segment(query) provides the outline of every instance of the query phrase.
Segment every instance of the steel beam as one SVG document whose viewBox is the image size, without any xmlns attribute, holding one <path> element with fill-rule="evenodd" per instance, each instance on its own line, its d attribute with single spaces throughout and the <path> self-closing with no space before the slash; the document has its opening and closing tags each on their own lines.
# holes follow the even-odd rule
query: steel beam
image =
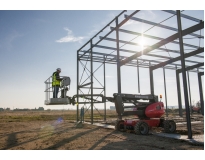
<svg viewBox="0 0 205 160">
<path fill-rule="evenodd" d="M 142 54 L 146 56 L 158 57 L 159 58 L 171 59 L 171 57 L 163 56 L 159 55 L 149 54 L 148 53 L 145 55 L 144 53 Z M 140 55 L 138 57 L 142 55 L 141 53 L 144 51 L 135 52 L 137 51 L 128 50 L 124 49 L 119 49 L 119 51 L 125 52 L 138 54 L 139 52 Z M 116 48 L 103 46 L 102 45 L 98 45 L 95 47 L 101 48 L 113 50 L 116 50 Z"/>
<path fill-rule="evenodd" d="M 201 21 L 201 20 L 187 15 L 181 13 L 181 17 L 194 21 L 198 23 L 202 22 Z M 162 10 L 162 11 L 173 14 L 176 14 L 176 11 L 170 10 Z"/>
<path fill-rule="evenodd" d="M 162 51 L 175 53 L 180 54 L 180 52 L 176 50 L 173 50 L 161 48 L 157 48 L 157 50 L 161 50 Z M 123 43 L 132 45 L 137 46 L 142 46 L 140 44 L 132 42 L 120 40 L 118 40 L 120 43 Z M 106 40 L 116 42 L 117 40 L 112 38 L 104 38 L 104 40 Z M 193 55 L 196 57 L 200 58 L 204 58 L 204 56 L 198 55 Z M 144 45 L 144 47 L 151 47 L 148 45 Z M 100 39 L 102 38 L 101 36 Z"/>
<path fill-rule="evenodd" d="M 101 31 L 102 33 L 104 29 L 108 27 L 111 23 L 115 21 L 115 19 L 114 19 L 110 22 L 96 34 L 90 39 L 94 39 L 99 33 L 100 35 Z M 78 51 L 79 51 L 83 48 L 88 44 L 90 43 L 90 40 L 82 46 Z M 125 11 L 126 13 L 126 10 L 125 10 L 121 12 L 117 17 L 121 16 Z"/>
<path fill-rule="evenodd" d="M 79 88 L 82 88 L 86 86 L 91 84 L 91 82 L 84 84 L 79 86 Z"/>
<path fill-rule="evenodd" d="M 177 33 L 173 35 L 155 44 L 150 47 L 143 50 L 143 55 L 148 55 L 146 54 L 153 50 L 158 48 L 178 38 L 179 38 L 179 34 Z M 201 23 L 196 25 L 195 25 L 182 31 L 182 36 L 184 36 L 190 33 L 194 32 L 203 28 L 204 28 L 204 22 Z M 124 65 L 130 61 L 137 58 L 137 57 L 141 56 L 141 51 L 140 51 L 124 60 L 121 61 L 121 66 Z"/>
<path fill-rule="evenodd" d="M 199 63 L 195 65 L 186 67 L 185 69 L 184 67 L 184 71 L 188 71 L 193 69 L 196 68 L 201 67 L 199 66 L 204 66 L 204 62 L 200 63 Z M 179 73 L 183 72 L 183 68 L 181 69 L 178 70 Z"/>
<path fill-rule="evenodd" d="M 192 139 L 191 120 L 190 122 L 190 112 L 188 98 L 187 83 L 186 79 L 185 64 L 184 52 L 183 43 L 183 38 L 181 22 L 180 10 L 175 11 L 177 12 L 177 16 L 178 28 L 179 40 L 180 46 L 179 44 L 181 54 L 180 58 L 181 56 L 182 74 L 183 84 L 184 92 L 184 96 L 186 112 L 187 125 L 188 133 L 188 138 L 191 139 Z"/>
<path fill-rule="evenodd" d="M 117 56 L 112 54 L 101 53 L 97 52 L 93 52 L 93 54 L 102 55 L 102 56 L 105 55 L 108 57 L 111 56 L 109 57 L 113 57 L 113 59 L 117 59 Z M 165 56 L 163 56 L 152 54 L 146 54 L 146 56 L 150 56 L 155 57 L 169 59 L 173 59 L 173 58 Z M 95 47 L 101 48 L 113 50 L 116 50 L 116 48 L 103 46 L 98 45 Z M 131 53 L 137 53 L 137 52 L 129 50 L 121 49 L 118 50 L 121 51 Z M 163 63 L 160 61 L 152 60 L 148 60 L 140 58 L 140 60 L 150 61 L 158 63 Z M 186 60 L 186 62 L 195 63 L 199 63 L 196 61 Z M 124 59 L 129 57 L 124 56 L 120 56 L 120 59 Z M 179 65 L 177 64 L 169 64 L 172 65 Z"/>
<path fill-rule="evenodd" d="M 136 17 L 132 17 L 129 19 L 137 21 L 151 25 L 152 25 L 163 28 L 174 31 L 178 32 L 178 29 L 176 28 L 171 27 L 157 23 L 155 23 L 150 21 L 144 20 Z M 204 36 L 201 36 L 197 34 L 191 33 L 188 34 L 196 37 L 204 38 Z M 125 18 L 127 18 L 127 15 L 125 15 Z"/>
<path fill-rule="evenodd" d="M 142 35 L 143 34 L 143 36 L 148 38 L 159 40 L 163 40 L 164 38 L 153 36 L 145 34 L 144 33 L 140 33 L 136 32 L 123 29 L 119 29 L 119 33 L 120 32 L 126 33 L 134 35 L 142 36 Z M 200 47 L 190 44 L 188 44 L 184 43 L 184 46 L 186 46 L 198 49 Z M 172 41 L 169 43 L 179 44 L 179 42 L 177 41 Z M 114 27 L 111 27 L 111 29 L 114 29 Z"/>
<path fill-rule="evenodd" d="M 152 67 L 153 70 L 164 66 L 171 63 L 178 61 L 181 59 L 181 56 L 177 57 L 176 57 L 164 62 L 162 62 Z M 184 58 L 187 58 L 195 55 L 200 53 L 204 52 L 204 48 L 201 48 L 199 49 L 189 53 L 186 53 L 184 56 Z"/>
<path fill-rule="evenodd" d="M 138 10 L 135 11 L 131 14 L 125 19 L 117 25 L 119 26 L 117 27 L 120 27 L 125 23 L 134 15 L 138 12 L 140 11 Z M 94 47 L 102 41 L 104 39 L 100 39 L 99 41 L 92 45 L 92 47 Z M 114 31 L 116 29 L 114 29 L 112 30 L 105 35 L 104 37 L 106 37 Z M 84 54 L 90 51 L 91 48 L 84 53 Z M 113 19 L 109 24 L 111 24 L 111 22 L 112 22 L 116 19 Z M 118 17 L 122 14 L 121 12 L 121 14 L 116 17 Z M 110 25 L 107 25 L 105 28 L 109 26 Z M 79 50 L 80 50 L 83 48 L 81 47 Z"/>
<path fill-rule="evenodd" d="M 137 60 L 141 60 L 139 61 L 143 62 L 142 66 L 139 62 L 139 67 L 145 68 L 149 68 L 149 66 L 150 65 L 144 64 L 144 61 L 150 63 L 148 62 L 161 63 L 161 61 L 151 60 L 143 59 L 139 58 L 141 59 L 137 59 L 134 61 L 132 61 L 124 65 L 127 66 L 132 66 L 137 67 Z M 112 57 L 110 57 L 111 59 L 106 58 L 106 62 L 105 60 L 105 63 L 112 64 L 116 64 L 117 62 L 115 56 L 116 58 L 116 55 L 112 55 Z M 93 62 L 100 62 L 100 63 L 104 62 L 104 61 L 103 57 L 94 57 L 93 55 Z M 89 58 L 91 57 L 87 56 L 84 56 L 84 60 L 82 57 L 81 60 L 82 61 L 89 61 L 88 57 Z M 170 69 L 174 70 L 176 69 L 170 66 L 165 66 L 165 69 Z M 180 64 L 176 64 L 172 63 L 174 64 L 170 64 L 168 65 L 173 65 L 181 67 L 181 65 Z M 127 58 L 126 56 L 120 56 L 120 59 Z M 192 70 L 189 72 L 197 72 L 197 70 Z M 103 54 L 103 53 L 99 53 L 99 55 L 104 55 Z M 198 68 L 203 70 L 205 69 L 203 68 Z M 106 54 L 105 54 L 106 57 L 108 57 L 106 56 L 110 54 Z M 98 55 L 97 51 L 95 54 L 97 54 Z M 153 67 L 154 67 L 154 65 L 150 66 Z M 148 67 L 146 67 L 147 65 Z"/>
</svg>

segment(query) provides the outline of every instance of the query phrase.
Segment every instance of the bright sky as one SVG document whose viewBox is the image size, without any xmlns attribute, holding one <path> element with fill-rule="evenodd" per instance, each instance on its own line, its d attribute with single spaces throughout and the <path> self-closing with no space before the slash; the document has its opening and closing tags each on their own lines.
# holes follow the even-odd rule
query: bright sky
<svg viewBox="0 0 205 160">
<path fill-rule="evenodd" d="M 0 68 L 2 69 L 0 82 L 1 86 L 0 95 L 1 99 L 0 103 L 0 107 L 7 108 L 37 108 L 42 106 L 46 109 L 50 108 L 52 109 L 57 108 L 61 109 L 76 108 L 68 105 L 62 106 L 44 106 L 45 95 L 44 91 L 45 87 L 44 81 L 59 67 L 62 69 L 61 76 L 69 76 L 71 79 L 71 87 L 68 96 L 76 95 L 76 54 L 78 49 L 84 44 L 96 33 L 122 11 L 121 9 L 113 10 L 93 10 L 93 8 L 85 10 L 81 9 L 73 10 L 44 10 L 40 7 L 33 8 L 28 4 L 28 9 L 20 7 L 17 11 L 14 7 L 0 8 L 0 61 L 1 59 Z M 138 92 L 137 83 L 137 73 L 136 68 L 129 67 L 122 67 L 122 93 L 130 93 L 134 94 Z M 112 96 L 112 94 L 117 92 L 116 65 L 106 65 L 106 87 L 107 96 Z M 175 71 L 169 71 L 166 73 L 168 98 L 168 105 L 177 105 L 177 97 L 175 75 Z M 157 11 L 146 10 L 138 13 L 135 17 L 144 18 L 149 17 L 148 20 L 159 22 L 167 17 L 172 15 L 167 13 L 161 14 Z M 142 94 L 150 94 L 148 69 L 143 69 L 140 71 L 141 91 Z M 192 100 L 199 101 L 198 81 L 195 73 L 190 73 L 191 92 Z M 155 82 L 155 91 L 157 95 L 164 94 L 163 85 L 163 71 L 160 69 L 155 72 L 157 79 Z M 204 20 L 204 10 L 185 11 L 182 13 Z M 131 21 L 124 26 L 133 31 L 133 21 Z M 177 24 L 175 19 L 165 24 L 173 27 Z M 168 37 L 159 32 L 158 37 Z M 142 31 L 146 30 L 146 26 L 142 27 L 138 29 Z M 185 28 L 194 24 L 187 24 L 188 20 Z M 132 13 L 131 8 L 126 14 Z M 203 46 L 203 41 L 201 41 L 199 46 Z M 108 107 L 115 104 L 108 103 Z M 138 40 L 138 44 L 143 42 Z M 35 10 L 36 8 L 43 10 Z M 108 33 L 107 29 L 104 33 Z M 198 41 L 195 42 L 199 45 Z M 153 34 L 151 31 L 149 34 Z M 127 49 L 125 45 L 124 49 Z"/>
</svg>

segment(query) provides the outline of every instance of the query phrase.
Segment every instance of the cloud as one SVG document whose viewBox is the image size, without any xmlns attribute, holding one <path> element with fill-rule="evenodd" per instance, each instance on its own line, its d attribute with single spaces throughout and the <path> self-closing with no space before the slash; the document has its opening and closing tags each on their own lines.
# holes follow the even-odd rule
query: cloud
<svg viewBox="0 0 205 160">
<path fill-rule="evenodd" d="M 75 37 L 70 29 L 65 27 L 64 30 L 68 31 L 67 32 L 67 36 L 64 37 L 59 39 L 60 40 L 56 40 L 56 42 L 60 43 L 73 42 L 80 42 L 84 39 L 86 38 L 84 37 Z"/>
<path fill-rule="evenodd" d="M 7 50 L 11 50 L 13 46 L 13 42 L 20 37 L 24 36 L 23 35 L 19 33 L 15 30 L 14 30 L 8 35 L 7 36 L 4 40 L 0 46 L 1 48 L 5 47 Z"/>
</svg>

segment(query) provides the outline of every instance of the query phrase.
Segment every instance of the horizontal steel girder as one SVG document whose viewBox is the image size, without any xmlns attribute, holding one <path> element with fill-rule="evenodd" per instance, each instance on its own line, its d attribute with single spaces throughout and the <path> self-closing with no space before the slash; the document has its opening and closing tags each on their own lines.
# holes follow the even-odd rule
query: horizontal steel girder
<svg viewBox="0 0 205 160">
<path fill-rule="evenodd" d="M 180 54 L 180 51 L 167 49 L 161 48 L 157 48 L 157 50 L 161 50 L 167 52 L 171 52 L 175 53 Z M 120 43 L 130 44 L 131 45 L 140 46 L 140 44 L 132 42 L 127 41 L 119 40 Z M 111 38 L 104 38 L 104 40 L 106 40 L 115 42 L 118 40 Z M 204 56 L 196 55 L 193 56 L 200 58 L 204 58 Z M 146 47 L 151 47 L 148 45 L 143 45 Z M 102 37 L 99 38 L 102 39 Z"/>
<path fill-rule="evenodd" d="M 194 21 L 200 23 L 201 21 L 201 20 L 187 15 L 180 13 L 181 17 Z M 177 14 L 176 11 L 170 10 L 161 10 L 168 13 L 175 14 L 176 15 Z"/>
<path fill-rule="evenodd" d="M 151 54 L 146 54 L 146 56 L 158 57 L 159 58 L 171 59 L 171 57 L 164 56 Z M 100 48 L 114 50 L 118 50 L 116 48 L 99 45 L 97 45 L 94 47 Z M 139 52 L 130 50 L 123 49 L 119 49 L 119 51 L 131 53 L 139 53 Z M 142 51 L 141 50 L 140 53 L 141 55 L 140 56 L 142 55 Z M 144 56 L 144 53 L 143 54 Z"/>
<path fill-rule="evenodd" d="M 143 54 L 146 55 L 153 50 L 154 50 L 172 41 L 178 38 L 179 37 L 179 33 L 177 33 L 173 35 L 155 44 L 150 47 L 143 50 Z M 182 31 L 182 36 L 184 36 L 191 33 L 199 30 L 203 28 L 204 28 L 204 22 L 203 21 L 202 23 L 195 25 Z M 122 60 L 120 64 L 121 66 L 132 60 L 137 58 L 137 57 L 141 56 L 141 52 L 139 52 L 131 56 L 124 60 Z"/>
<path fill-rule="evenodd" d="M 124 65 L 127 66 L 137 67 L 137 63 L 131 62 Z M 146 64 L 139 65 L 139 67 L 144 68 L 150 68 L 150 65 L 146 63 Z M 166 69 L 176 70 L 176 67 L 168 66 L 163 67 Z M 94 59 L 93 58 L 93 62 L 104 63 L 104 62 L 104 60 Z M 115 64 L 118 62 L 114 61 L 109 61 L 105 62 L 105 63 L 110 64 Z M 199 72 L 196 70 L 190 70 L 192 71 L 188 71 L 191 72 Z M 81 61 L 87 61 L 87 59 L 81 59 Z M 203 70 L 205 69 L 203 68 L 198 68 Z"/>
<path fill-rule="evenodd" d="M 132 17 L 129 19 L 133 20 L 148 24 L 163 28 L 178 32 L 178 29 L 176 28 L 171 27 L 160 24 L 145 20 L 135 17 Z M 201 36 L 197 34 L 191 33 L 188 34 L 196 37 L 204 38 L 204 36 Z M 125 17 L 126 19 L 128 15 L 125 15 Z"/>
<path fill-rule="evenodd" d="M 144 38 L 145 37 L 158 40 L 163 40 L 164 38 L 153 36 L 147 34 L 136 32 L 123 29 L 120 29 L 117 31 L 130 34 L 135 35 L 142 36 L 142 34 Z M 197 49 L 200 47 L 191 44 L 183 43 L 183 45 L 188 47 L 197 48 Z M 179 42 L 177 41 L 173 41 L 169 43 L 179 44 Z M 112 29 L 110 30 L 114 29 L 114 27 L 109 27 Z"/>
<path fill-rule="evenodd" d="M 107 63 L 114 64 L 117 62 L 116 59 L 116 55 L 109 54 L 96 52 L 93 52 L 93 61 L 98 62 L 103 62 Z M 144 63 L 149 63 L 151 62 L 153 68 L 156 65 L 152 63 L 164 63 L 161 61 L 153 60 L 149 60 L 140 58 L 138 59 L 139 58 L 135 59 L 135 61 L 131 61 L 128 63 L 126 64 L 130 65 L 134 65 L 137 64 L 137 59 L 141 65 L 141 67 L 145 66 L 149 66 L 148 65 Z M 84 55 L 83 58 L 79 59 L 85 61 L 89 61 L 89 56 Z M 176 64 L 172 63 L 173 64 L 169 64 L 167 65 L 172 65 L 181 67 L 181 65 L 180 64 Z M 127 56 L 120 56 L 120 60 L 127 58 Z M 199 64 L 198 63 L 200 62 L 195 61 L 191 61 L 191 62 Z M 202 69 L 204 68 L 200 68 L 198 69 Z M 83 52 L 82 50 L 81 52 Z M 187 65 L 186 67 L 188 67 Z M 168 67 L 167 69 L 169 69 Z M 99 57 L 100 56 L 102 57 Z M 106 57 L 108 58 L 105 58 Z"/>
<path fill-rule="evenodd" d="M 153 70 L 164 66 L 171 63 L 181 60 L 181 56 L 174 58 L 164 62 L 162 62 L 150 68 L 154 69 Z M 200 53 L 204 52 L 204 48 L 201 48 L 199 49 L 189 53 L 186 53 L 184 56 L 184 58 L 187 58 L 195 55 Z"/>
<path fill-rule="evenodd" d="M 187 71 L 197 68 L 201 66 L 204 66 L 204 61 L 203 63 L 199 63 L 195 65 L 186 67 L 185 70 L 186 71 Z M 176 69 L 177 73 L 181 73 L 182 71 L 182 69 L 178 69 L 177 71 Z"/>
<path fill-rule="evenodd" d="M 161 58 L 168 59 L 172 59 L 172 57 L 162 56 L 162 55 L 148 54 L 144 54 L 141 50 L 140 53 L 140 54 L 145 56 L 149 56 Z M 96 45 L 97 48 L 100 48 L 114 50 L 118 50 L 116 48 L 99 45 Z M 123 49 L 119 49 L 119 51 L 131 53 L 139 53 L 140 52 L 130 50 Z M 186 60 L 186 62 L 197 63 L 199 62 L 188 60 Z"/>
<path fill-rule="evenodd" d="M 120 27 L 125 23 L 134 15 L 140 11 L 141 10 L 137 10 L 135 11 L 131 14 L 125 19 L 121 22 L 119 23 L 117 27 L 119 28 Z M 99 41 L 92 45 L 90 49 L 89 49 L 83 54 L 86 54 L 88 52 L 103 40 L 104 39 L 100 39 Z M 82 47 L 78 50 L 78 51 L 82 49 L 87 43 L 88 45 L 88 42 L 90 42 L 93 38 L 97 36 L 97 34 L 89 41 Z M 106 37 L 114 31 L 115 30 L 111 30 L 111 31 L 107 33 L 104 37 Z M 114 19 L 115 21 L 118 16 L 119 18 L 119 15 L 116 17 L 105 27 L 104 28 L 108 27 L 110 23 L 114 21 Z M 101 33 L 103 30 L 105 29 L 101 30 Z M 122 14 L 121 12 L 120 16 Z M 82 54 L 81 58 L 83 56 Z"/>
</svg>

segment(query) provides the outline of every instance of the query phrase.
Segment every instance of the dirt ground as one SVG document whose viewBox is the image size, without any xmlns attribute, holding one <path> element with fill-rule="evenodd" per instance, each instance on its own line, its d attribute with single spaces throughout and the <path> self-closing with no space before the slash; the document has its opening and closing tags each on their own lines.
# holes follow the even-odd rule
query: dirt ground
<svg viewBox="0 0 205 160">
<path fill-rule="evenodd" d="M 113 129 L 107 129 L 100 127 L 92 125 L 87 124 L 83 124 L 83 127 L 76 127 L 75 124 L 68 120 L 58 119 L 59 120 L 45 121 L 40 121 L 18 122 L 4 122 L 0 121 L 0 149 L 3 150 L 204 150 L 204 145 L 194 144 L 187 142 L 187 141 L 168 138 L 156 136 L 151 134 L 145 136 L 143 135 L 137 135 L 133 133 L 123 132 L 114 131 Z M 197 124 L 192 124 L 192 135 L 204 134 L 204 123 L 201 123 Z M 186 125 L 177 126 L 177 132 L 183 135 L 187 135 L 187 129 Z M 200 120 L 204 122 L 203 117 Z"/>
</svg>

